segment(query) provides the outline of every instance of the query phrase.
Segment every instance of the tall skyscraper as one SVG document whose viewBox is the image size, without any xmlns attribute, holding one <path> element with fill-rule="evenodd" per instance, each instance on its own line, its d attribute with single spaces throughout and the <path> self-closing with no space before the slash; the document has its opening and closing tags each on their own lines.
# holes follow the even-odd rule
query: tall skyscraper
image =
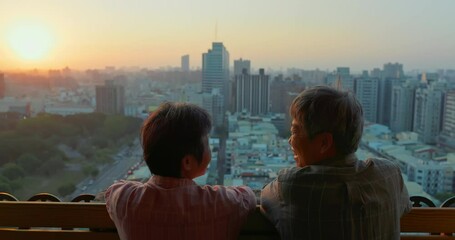
<svg viewBox="0 0 455 240">
<path fill-rule="evenodd" d="M 419 139 L 423 142 L 428 144 L 432 144 L 436 143 L 436 138 L 439 134 L 441 129 L 443 94 L 443 90 L 433 84 L 431 85 L 417 88 L 415 94 L 415 107 L 414 112 L 413 131 L 419 134 Z"/>
<path fill-rule="evenodd" d="M 222 110 L 220 114 L 224 115 L 224 112 L 228 109 L 229 97 L 229 54 L 222 42 L 213 42 L 212 45 L 212 49 L 209 49 L 207 53 L 203 53 L 202 58 L 202 90 L 203 94 L 213 95 L 213 89 L 219 89 L 219 93 L 223 99 L 221 108 Z M 212 114 L 212 118 L 225 117 L 223 116 L 214 116 L 215 112 L 210 112 L 214 109 L 209 107 L 209 106 L 213 105 L 207 101 L 212 98 L 207 96 L 203 98 L 203 104 L 204 108 Z"/>
<path fill-rule="evenodd" d="M 445 99 L 444 102 L 444 113 L 442 125 L 442 131 L 438 139 L 438 144 L 442 146 L 450 148 L 455 150 L 455 90 L 446 93 Z"/>
<path fill-rule="evenodd" d="M 114 84 L 113 80 L 106 81 L 104 86 L 96 86 L 96 111 L 108 114 L 115 114 L 124 115 L 125 97 L 124 88 L 123 86 Z"/>
<path fill-rule="evenodd" d="M 250 74 L 251 72 L 251 64 L 250 60 L 244 60 L 241 58 L 238 60 L 234 60 L 234 76 L 240 75 L 243 74 L 243 69 L 245 69 L 247 70 L 247 74 Z"/>
<path fill-rule="evenodd" d="M 188 72 L 190 69 L 190 65 L 189 60 L 190 62 L 190 57 L 189 55 L 185 55 L 181 57 L 181 70 L 185 72 Z"/>
<path fill-rule="evenodd" d="M 269 80 L 269 75 L 265 75 L 264 69 L 260 69 L 258 75 L 249 75 L 246 68 L 242 74 L 235 76 L 236 92 L 236 112 L 240 112 L 246 110 L 254 116 L 258 115 L 267 114 L 269 111 L 269 97 L 270 93 Z"/>
<path fill-rule="evenodd" d="M 220 88 L 214 88 L 213 90 L 212 88 L 212 93 L 205 93 L 204 92 L 202 102 L 203 100 L 203 108 L 207 110 L 212 117 L 213 124 L 215 127 L 222 126 L 223 126 L 224 120 L 224 111 L 225 113 L 224 104 L 224 100 L 223 96 L 220 92 Z"/>
<path fill-rule="evenodd" d="M 413 127 L 414 105 L 415 95 L 415 91 L 417 86 L 417 82 L 407 82 L 399 86 L 393 86 L 392 89 L 391 112 L 390 127 L 392 131 L 397 132 L 412 131 Z"/>
<path fill-rule="evenodd" d="M 380 79 L 379 88 L 379 93 L 378 122 L 387 126 L 390 126 L 391 111 L 392 89 L 393 86 L 400 85 L 405 81 L 405 77 L 403 71 L 403 65 L 398 63 L 392 64 L 393 63 L 384 64 L 382 74 L 382 79 Z"/>
<path fill-rule="evenodd" d="M 235 81 L 236 76 L 241 75 L 242 75 L 244 68 L 249 75 L 251 72 L 251 64 L 250 60 L 244 60 L 241 58 L 237 60 L 234 60 L 234 78 L 229 80 L 229 89 L 232 94 L 230 94 L 229 99 L 229 111 L 234 112 L 236 112 L 236 98 L 237 88 L 236 90 L 237 85 Z"/>
<path fill-rule="evenodd" d="M 364 118 L 368 121 L 373 122 L 377 122 L 377 116 L 378 108 L 377 110 L 378 102 L 378 98 L 379 78 L 371 78 L 366 75 L 366 76 L 356 79 L 356 96 L 362 106 L 364 114 Z"/>
<path fill-rule="evenodd" d="M 0 73 L 0 99 L 4 98 L 5 97 L 6 87 L 4 78 L 4 74 L 2 73 Z"/>
<path fill-rule="evenodd" d="M 388 78 L 381 78 L 379 84 L 379 89 L 378 118 L 378 123 L 383 124 L 387 126 L 390 126 L 391 104 L 392 79 Z"/>
<path fill-rule="evenodd" d="M 227 90 L 226 86 L 229 79 L 229 54 L 222 42 L 213 42 L 212 45 L 212 49 L 209 49 L 207 53 L 203 53 L 202 58 L 202 89 L 203 93 L 211 93 L 213 88 L 219 88 L 221 94 L 226 95 L 225 91 Z"/>
</svg>

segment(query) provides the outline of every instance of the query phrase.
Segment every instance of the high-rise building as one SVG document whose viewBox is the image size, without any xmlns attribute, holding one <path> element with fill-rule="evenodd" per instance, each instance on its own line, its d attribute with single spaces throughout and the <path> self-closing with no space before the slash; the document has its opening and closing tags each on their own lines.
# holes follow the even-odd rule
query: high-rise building
<svg viewBox="0 0 455 240">
<path fill-rule="evenodd" d="M 376 78 L 382 79 L 383 75 L 382 77 L 382 73 L 381 69 L 377 68 L 373 68 L 375 69 L 371 70 L 370 75 L 371 77 Z"/>
<path fill-rule="evenodd" d="M 229 99 L 229 111 L 232 112 L 236 112 L 236 95 L 235 95 L 237 91 L 236 86 L 237 88 L 235 81 L 235 76 L 240 75 L 242 74 L 244 69 L 249 75 L 251 72 L 251 64 L 250 60 L 245 60 L 241 58 L 237 60 L 234 60 L 234 78 L 229 80 L 229 89 L 232 94 L 230 94 Z"/>
<path fill-rule="evenodd" d="M 224 122 L 224 100 L 223 96 L 220 92 L 220 88 L 214 88 L 211 93 L 203 93 L 203 108 L 207 110 L 212 117 L 213 124 L 215 127 L 220 126 L 222 126 Z"/>
<path fill-rule="evenodd" d="M 444 103 L 444 112 L 442 126 L 442 131 L 439 137 L 438 138 L 438 143 L 439 145 L 453 149 L 455 149 L 455 91 L 453 90 L 451 91 L 446 93 Z"/>
<path fill-rule="evenodd" d="M 379 84 L 379 93 L 378 114 L 378 123 L 383 124 L 387 126 L 391 126 L 390 125 L 391 105 L 392 79 L 390 78 L 381 78 Z"/>
<path fill-rule="evenodd" d="M 104 86 L 96 86 L 96 112 L 100 112 L 108 114 L 115 114 L 124 115 L 125 97 L 125 92 L 123 86 L 114 84 L 113 80 L 106 81 Z"/>
<path fill-rule="evenodd" d="M 5 97 L 6 87 L 4 78 L 4 74 L 2 73 L 0 73 L 0 99 L 4 98 Z"/>
<path fill-rule="evenodd" d="M 270 92 L 271 112 L 276 113 L 285 113 L 284 98 L 281 96 L 284 96 L 287 92 L 285 88 L 286 88 L 284 80 L 282 75 L 280 75 L 273 78 L 275 79 L 271 82 L 270 86 Z"/>
<path fill-rule="evenodd" d="M 391 115 L 392 87 L 397 85 L 401 85 L 405 81 L 405 77 L 403 71 L 403 65 L 398 63 L 392 64 L 393 63 L 388 63 L 383 65 L 382 78 L 379 83 L 379 91 L 378 122 L 385 125 L 390 127 L 391 119 L 390 121 Z"/>
<path fill-rule="evenodd" d="M 258 75 L 250 75 L 247 71 L 247 69 L 244 69 L 243 74 L 237 75 L 235 76 L 236 92 L 236 102 L 235 100 L 236 108 L 236 112 L 241 112 L 245 110 L 249 112 L 254 116 L 258 115 L 267 114 L 269 111 L 269 98 L 270 92 L 269 79 L 269 75 L 265 75 L 264 69 L 260 69 Z"/>
<path fill-rule="evenodd" d="M 430 85 L 417 88 L 415 94 L 415 106 L 414 110 L 413 131 L 419 134 L 419 139 L 423 142 L 428 144 L 432 144 L 436 143 L 436 138 L 439 134 L 441 129 L 443 95 L 443 91 L 434 84 Z"/>
<path fill-rule="evenodd" d="M 181 57 L 181 70 L 185 72 L 188 72 L 190 69 L 190 57 L 189 55 L 185 55 Z"/>
<path fill-rule="evenodd" d="M 244 60 L 241 58 L 238 60 L 234 60 L 234 76 L 240 75 L 243 74 L 244 71 L 242 70 L 246 69 L 246 73 L 249 74 L 251 73 L 251 65 L 250 60 Z"/>
<path fill-rule="evenodd" d="M 290 102 L 283 96 L 287 96 L 289 92 L 290 93 L 294 93 L 298 94 L 305 89 L 305 82 L 301 81 L 293 80 L 287 80 L 283 79 L 283 75 L 280 74 L 274 78 L 270 85 L 270 98 L 271 112 L 276 113 L 288 113 L 289 111 Z"/>
<path fill-rule="evenodd" d="M 302 79 L 305 83 L 306 84 L 310 86 L 321 85 L 323 85 L 325 80 L 327 76 L 327 73 L 328 72 L 317 69 L 315 70 L 303 70 L 301 71 Z"/>
<path fill-rule="evenodd" d="M 393 64 L 391 63 L 387 63 L 383 65 L 383 77 L 386 78 L 394 78 L 396 79 L 403 78 L 404 74 L 403 67 L 403 65 L 398 63 Z"/>
<path fill-rule="evenodd" d="M 202 89 L 203 93 L 211 93 L 213 88 L 219 88 L 221 94 L 225 95 L 225 91 L 227 90 L 226 86 L 229 79 L 229 54 L 223 44 L 219 42 L 213 42 L 212 45 L 212 49 L 209 49 L 207 53 L 203 53 L 202 58 Z"/>
<path fill-rule="evenodd" d="M 354 78 L 350 75 L 350 71 L 349 67 L 338 67 L 336 71 L 336 72 L 327 75 L 326 84 L 333 87 L 337 89 L 341 88 L 340 90 L 348 91 L 354 93 L 355 91 L 355 83 Z"/>
<path fill-rule="evenodd" d="M 424 72 L 422 73 L 417 75 L 417 78 L 424 84 L 430 84 L 439 80 L 439 74 L 437 73 L 430 73 Z"/>
<path fill-rule="evenodd" d="M 202 93 L 212 95 L 214 89 L 218 89 L 219 94 L 221 95 L 223 99 L 221 109 L 222 115 L 230 107 L 226 105 L 228 105 L 229 101 L 229 58 L 229 54 L 222 42 L 213 42 L 212 45 L 212 49 L 209 49 L 207 53 L 203 53 L 202 58 Z M 212 109 L 206 108 L 214 119 Z M 210 103 L 203 103 L 204 106 L 208 106 Z M 203 102 L 210 98 L 204 97 Z"/>
<path fill-rule="evenodd" d="M 378 91 L 379 85 L 379 78 L 371 78 L 367 76 L 356 79 L 356 96 L 361 104 L 363 109 L 364 117 L 367 121 L 373 122 L 377 122 Z"/>
<path fill-rule="evenodd" d="M 414 106 L 416 83 L 410 82 L 405 83 L 400 86 L 393 86 L 391 96 L 392 94 L 391 107 L 391 113 L 390 126 L 391 130 L 397 133 L 399 132 L 412 131 L 413 127 Z"/>
</svg>

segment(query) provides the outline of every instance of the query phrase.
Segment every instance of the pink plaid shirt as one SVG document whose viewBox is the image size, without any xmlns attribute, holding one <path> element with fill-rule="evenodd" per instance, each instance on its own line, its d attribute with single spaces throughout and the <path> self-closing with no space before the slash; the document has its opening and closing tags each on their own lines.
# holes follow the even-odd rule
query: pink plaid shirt
<svg viewBox="0 0 455 240">
<path fill-rule="evenodd" d="M 107 211 L 117 227 L 120 238 L 124 240 L 155 239 L 237 239 L 241 227 L 250 212 L 255 209 L 256 205 L 255 195 L 250 188 L 244 186 L 238 187 L 212 186 L 198 186 L 193 180 L 156 176 L 152 176 L 146 183 L 123 181 L 113 184 L 105 193 Z"/>
</svg>

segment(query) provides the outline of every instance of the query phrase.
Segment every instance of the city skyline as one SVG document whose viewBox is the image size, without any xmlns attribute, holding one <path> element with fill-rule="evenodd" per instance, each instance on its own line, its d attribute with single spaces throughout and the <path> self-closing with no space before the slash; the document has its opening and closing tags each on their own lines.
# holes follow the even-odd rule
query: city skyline
<svg viewBox="0 0 455 240">
<path fill-rule="evenodd" d="M 291 67 L 310 69 L 334 69 L 339 66 L 349 66 L 354 72 L 369 70 L 388 62 L 400 62 L 409 70 L 414 69 L 429 70 L 455 68 L 455 31 L 452 26 L 455 19 L 450 9 L 454 9 L 455 2 L 447 0 L 434 2 L 422 1 L 391 1 L 365 2 L 356 0 L 348 3 L 336 1 L 288 1 L 284 3 L 271 1 L 193 1 L 189 2 L 175 1 L 160 2 L 152 1 L 138 1 L 134 3 L 122 1 L 88 1 L 66 2 L 52 0 L 40 1 L 12 1 L 0 0 L 0 15 L 2 15 L 0 45 L 0 70 L 60 68 L 67 66 L 76 69 L 101 68 L 105 66 L 127 67 L 132 66 L 154 68 L 180 65 L 180 57 L 184 54 L 190 54 L 190 67 L 201 67 L 202 52 L 206 52 L 212 42 L 223 42 L 231 54 L 231 59 L 246 58 L 253 62 L 253 68 L 272 68 L 277 69 Z M 41 44 L 39 49 L 34 49 L 35 44 Z"/>
</svg>

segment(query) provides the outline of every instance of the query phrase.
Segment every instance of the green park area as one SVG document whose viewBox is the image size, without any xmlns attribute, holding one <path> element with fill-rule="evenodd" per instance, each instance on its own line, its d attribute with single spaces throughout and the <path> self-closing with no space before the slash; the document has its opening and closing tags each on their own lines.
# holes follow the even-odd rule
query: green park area
<svg viewBox="0 0 455 240">
<path fill-rule="evenodd" d="M 138 136 L 142 120 L 137 118 L 115 115 L 106 115 L 99 113 L 90 113 L 65 116 L 42 114 L 32 118 L 20 118 L 14 114 L 6 114 L 4 119 L 0 120 L 0 191 L 11 193 L 20 199 L 24 200 L 39 192 L 48 192 L 63 197 L 73 192 L 78 182 L 89 176 L 96 177 L 98 173 L 98 166 L 111 162 L 113 156 L 121 146 L 130 145 Z"/>
</svg>

